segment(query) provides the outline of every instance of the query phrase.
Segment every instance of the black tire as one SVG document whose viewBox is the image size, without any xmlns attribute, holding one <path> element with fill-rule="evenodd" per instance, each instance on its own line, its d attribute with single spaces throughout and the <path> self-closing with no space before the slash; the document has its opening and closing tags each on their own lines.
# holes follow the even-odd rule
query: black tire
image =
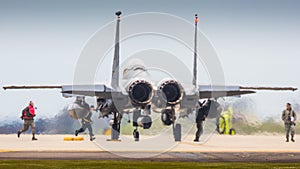
<svg viewBox="0 0 300 169">
<path fill-rule="evenodd" d="M 135 141 L 139 141 L 139 132 L 135 130 L 134 130 L 133 134 L 134 138 Z"/>
<path fill-rule="evenodd" d="M 174 128 L 173 129 L 173 133 L 175 141 L 176 141 L 180 142 L 181 140 L 181 124 L 176 124 Z"/>
<path fill-rule="evenodd" d="M 161 116 L 161 121 L 162 121 L 164 125 L 168 126 L 172 124 L 173 124 L 173 119 L 171 118 L 172 114 L 172 110 L 170 109 L 166 109 L 162 111 Z"/>
</svg>

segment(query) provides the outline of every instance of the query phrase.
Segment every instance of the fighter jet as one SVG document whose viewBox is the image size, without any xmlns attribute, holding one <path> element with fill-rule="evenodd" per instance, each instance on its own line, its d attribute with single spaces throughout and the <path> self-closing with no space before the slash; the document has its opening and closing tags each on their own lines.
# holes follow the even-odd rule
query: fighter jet
<svg viewBox="0 0 300 169">
<path fill-rule="evenodd" d="M 3 89 L 37 89 L 54 88 L 61 89 L 61 92 L 64 97 L 72 97 L 76 96 L 76 101 L 70 106 L 68 110 L 71 117 L 76 119 L 84 117 L 90 109 L 85 102 L 84 96 L 89 96 L 96 97 L 97 105 L 97 109 L 102 117 L 112 115 L 112 120 L 111 124 L 112 130 L 110 140 L 119 140 L 121 117 L 126 113 L 133 113 L 132 120 L 132 124 L 135 128 L 133 134 L 135 141 L 139 141 L 139 135 L 138 126 L 148 130 L 152 125 L 151 113 L 153 109 L 160 110 L 162 123 L 167 126 L 172 126 L 173 130 L 173 134 L 175 141 L 181 141 L 181 124 L 176 123 L 176 116 L 179 111 L 179 116 L 183 117 L 205 106 L 208 114 L 207 118 L 215 118 L 219 116 L 220 112 L 218 108 L 219 105 L 216 99 L 222 97 L 238 96 L 242 95 L 255 93 L 255 90 L 290 90 L 294 91 L 298 88 L 290 87 L 254 87 L 210 85 L 197 85 L 197 34 L 198 16 L 195 14 L 195 23 L 193 73 L 192 85 L 194 89 L 190 92 L 186 92 L 180 82 L 175 79 L 164 79 L 154 87 L 151 81 L 145 76 L 134 76 L 134 79 L 128 78 L 126 74 L 131 71 L 136 72 L 136 71 L 145 72 L 146 68 L 142 65 L 137 64 L 134 66 L 123 70 L 123 77 L 130 79 L 124 88 L 120 87 L 119 77 L 120 73 L 120 62 L 119 50 L 120 46 L 119 39 L 121 10 L 116 13 L 116 29 L 113 61 L 111 82 L 110 86 L 104 84 L 76 85 L 42 86 L 4 86 Z M 205 98 L 205 103 L 198 101 Z"/>
</svg>

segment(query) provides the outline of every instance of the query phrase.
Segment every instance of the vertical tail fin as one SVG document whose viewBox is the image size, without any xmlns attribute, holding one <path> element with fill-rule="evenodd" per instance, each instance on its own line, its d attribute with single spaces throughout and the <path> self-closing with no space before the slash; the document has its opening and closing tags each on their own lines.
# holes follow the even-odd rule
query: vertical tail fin
<svg viewBox="0 0 300 169">
<path fill-rule="evenodd" d="M 118 11 L 115 13 L 117 17 L 116 32 L 115 39 L 114 56 L 113 61 L 112 72 L 111 87 L 114 89 L 118 89 L 119 87 L 119 35 L 120 19 L 121 11 Z"/>
<path fill-rule="evenodd" d="M 199 15 L 195 14 L 195 27 L 194 42 L 194 57 L 193 72 L 193 82 L 192 82 L 195 87 L 196 87 L 197 83 L 197 28 L 198 20 L 198 16 Z"/>
</svg>

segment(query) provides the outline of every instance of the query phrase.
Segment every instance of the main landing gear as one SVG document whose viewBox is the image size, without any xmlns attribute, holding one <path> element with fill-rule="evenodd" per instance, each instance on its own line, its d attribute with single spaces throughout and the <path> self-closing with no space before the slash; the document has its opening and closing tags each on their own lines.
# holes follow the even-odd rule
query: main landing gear
<svg viewBox="0 0 300 169">
<path fill-rule="evenodd" d="M 175 112 L 174 108 L 167 108 L 169 109 L 164 109 L 162 112 L 161 119 L 163 123 L 163 124 L 168 126 L 172 125 L 173 134 L 174 140 L 180 142 L 181 140 L 182 135 L 181 134 L 181 124 L 175 123 L 176 119 Z"/>
<path fill-rule="evenodd" d="M 139 141 L 139 134 L 138 127 L 142 127 L 144 129 L 148 129 L 150 128 L 152 124 L 152 120 L 150 116 L 150 109 L 146 109 L 140 110 L 142 109 L 137 109 L 133 111 L 133 125 L 135 128 L 133 132 L 133 136 L 135 141 Z"/>
<path fill-rule="evenodd" d="M 181 133 L 181 124 L 176 124 L 174 125 L 173 123 L 173 135 L 176 142 L 180 142 L 181 140 L 181 136 L 182 138 Z"/>
<path fill-rule="evenodd" d="M 122 117 L 122 115 L 121 114 L 117 112 L 113 112 L 113 114 L 112 112 L 113 118 L 111 122 L 111 128 L 112 126 L 111 135 L 111 139 L 107 139 L 107 141 L 121 141 L 119 140 L 120 132 L 120 125 Z"/>
</svg>

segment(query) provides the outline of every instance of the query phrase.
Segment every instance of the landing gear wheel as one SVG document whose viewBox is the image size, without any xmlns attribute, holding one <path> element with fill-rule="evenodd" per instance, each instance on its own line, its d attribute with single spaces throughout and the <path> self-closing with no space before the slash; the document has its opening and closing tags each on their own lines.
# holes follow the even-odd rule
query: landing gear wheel
<svg viewBox="0 0 300 169">
<path fill-rule="evenodd" d="M 133 132 L 134 139 L 135 141 L 139 141 L 139 133 L 137 129 L 136 128 Z"/>
<path fill-rule="evenodd" d="M 181 124 L 175 124 L 177 125 L 173 126 L 173 134 L 175 141 L 180 142 L 181 140 Z"/>
</svg>

